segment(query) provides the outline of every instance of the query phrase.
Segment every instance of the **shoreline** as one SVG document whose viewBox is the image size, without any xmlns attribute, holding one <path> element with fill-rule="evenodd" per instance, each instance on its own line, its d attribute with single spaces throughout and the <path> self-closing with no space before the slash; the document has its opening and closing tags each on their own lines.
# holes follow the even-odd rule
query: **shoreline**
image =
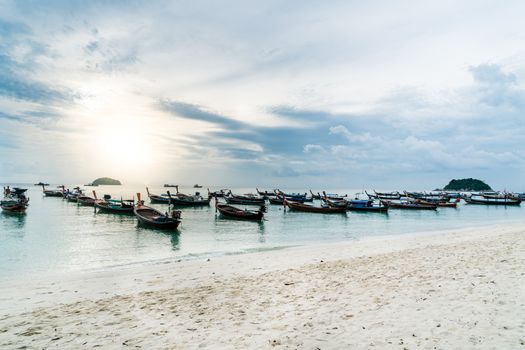
<svg viewBox="0 0 525 350">
<path fill-rule="evenodd" d="M 525 226 L 525 219 L 515 219 L 506 223 L 496 222 L 465 227 L 446 229 L 433 228 L 425 231 L 417 231 L 406 233 L 383 234 L 348 238 L 342 240 L 318 241 L 314 240 L 286 245 L 281 245 L 243 248 L 239 250 L 225 251 L 218 250 L 194 254 L 190 253 L 185 255 L 167 257 L 109 265 L 72 270 L 63 270 L 52 272 L 28 274 L 19 275 L 15 277 L 10 275 L 4 276 L 4 285 L 11 286 L 34 281 L 40 281 L 68 279 L 71 274 L 86 275 L 104 273 L 109 271 L 113 271 L 133 269 L 139 269 L 172 263 L 186 262 L 220 258 L 231 256 L 241 256 L 245 255 L 292 249 L 328 247 L 338 245 L 351 245 L 357 242 L 368 241 L 410 238 L 422 236 L 445 234 L 453 232 L 467 232 L 473 230 L 486 230 L 495 227 L 516 227 Z"/>
<path fill-rule="evenodd" d="M 525 227 L 525 222 L 519 223 L 485 225 L 456 229 L 435 230 L 398 234 L 391 234 L 376 236 L 367 236 L 355 239 L 333 242 L 327 242 L 285 246 L 277 246 L 259 251 L 244 251 L 208 253 L 188 258 L 187 256 L 173 257 L 79 270 L 54 272 L 41 275 L 27 276 L 17 279 L 7 279 L 0 287 L 0 310 L 5 308 L 4 302 L 7 298 L 3 295 L 11 296 L 6 291 L 34 285 L 44 288 L 63 283 L 81 283 L 85 280 L 95 280 L 113 277 L 117 275 L 121 277 L 131 273 L 145 275 L 167 272 L 172 268 L 181 268 L 190 270 L 203 267 L 206 262 L 220 263 L 229 265 L 234 262 L 245 266 L 246 261 L 250 264 L 251 257 L 267 260 L 271 265 L 265 265 L 266 269 L 274 268 L 283 269 L 293 265 L 297 265 L 298 261 L 302 263 L 323 259 L 324 255 L 333 259 L 353 258 L 366 255 L 377 255 L 420 246 L 424 241 L 428 244 L 438 244 L 450 237 L 459 241 L 493 235 L 494 230 L 515 231 Z M 283 261 L 282 257 L 290 255 L 297 259 L 293 262 Z M 343 248 L 351 249 L 351 251 L 339 254 L 334 251 Z M 249 272 L 249 269 L 244 268 L 236 272 Z M 364 249 L 359 253 L 355 252 L 356 248 Z M 224 271 L 213 271 L 224 275 Z M 311 259 L 302 259 L 308 255 Z"/>
<path fill-rule="evenodd" d="M 351 242 L 327 243 L 317 246 L 305 246 L 192 260 L 173 261 L 101 271 L 77 273 L 70 277 L 36 279 L 28 283 L 14 283 L 0 287 L 1 328 L 8 329 L 1 337 L 0 346 L 30 344 L 42 347 L 57 344 L 64 347 L 75 345 L 63 335 L 55 341 L 45 328 L 25 337 L 20 335 L 39 323 L 53 323 L 54 329 L 77 331 L 60 323 L 83 319 L 102 323 L 93 334 L 85 337 L 88 343 L 101 342 L 103 347 L 118 348 L 123 344 L 101 337 L 105 332 L 115 332 L 117 339 L 130 338 L 139 346 L 164 348 L 153 337 L 136 338 L 129 328 L 131 324 L 148 334 L 164 329 L 165 335 L 175 347 L 196 347 L 201 344 L 221 348 L 280 346 L 296 348 L 317 343 L 320 348 L 356 345 L 348 336 L 358 339 L 361 347 L 373 346 L 361 343 L 363 335 L 350 321 L 360 313 L 365 316 L 376 302 L 369 300 L 370 294 L 382 300 L 386 294 L 392 297 L 388 304 L 383 303 L 380 309 L 397 306 L 394 312 L 369 317 L 367 323 L 377 324 L 376 346 L 388 346 L 385 337 L 396 318 L 402 317 L 397 313 L 415 300 L 398 305 L 396 300 L 404 300 L 406 293 L 424 298 L 443 289 L 444 280 L 457 286 L 460 277 L 471 275 L 472 281 L 448 290 L 440 297 L 455 305 L 471 294 L 469 285 L 483 279 L 489 288 L 471 304 L 484 309 L 483 301 L 493 297 L 495 292 L 505 295 L 487 316 L 496 317 L 500 308 L 517 319 L 508 318 L 507 332 L 515 343 L 495 342 L 504 348 L 521 346 L 516 332 L 524 333 L 523 317 L 515 317 L 525 314 L 525 305 L 515 300 L 525 294 L 525 279 L 521 270 L 525 262 L 525 229 L 523 224 L 501 225 L 486 227 L 366 238 Z M 336 338 L 325 342 L 316 340 L 311 336 L 326 337 L 318 332 L 320 324 L 307 318 L 317 315 L 329 326 L 329 314 L 345 308 L 355 298 L 362 301 L 353 306 L 352 317 L 333 321 L 334 327 L 353 326 Z M 162 318 L 171 313 L 171 322 L 185 320 L 172 329 L 157 323 L 144 323 L 140 316 L 105 325 L 103 321 L 108 317 L 106 309 L 112 309 L 113 314 L 128 315 L 127 301 L 139 307 L 153 308 L 147 317 Z M 221 312 L 229 312 L 232 294 L 244 322 L 228 331 L 214 321 L 223 317 Z M 444 339 L 459 339 L 462 331 L 449 331 L 449 335 L 436 341 L 417 339 L 422 347 L 439 344 Z M 442 304 L 438 303 L 426 310 L 443 324 Z M 288 325 L 299 321 L 313 324 L 309 331 L 315 333 L 310 336 L 301 328 L 289 329 Z M 406 309 L 407 315 L 402 319 L 409 324 L 420 315 L 413 309 Z M 249 320 L 260 323 L 264 320 L 276 325 L 274 330 L 260 329 Z M 391 287 L 409 278 L 414 284 L 405 285 L 403 292 Z M 185 323 L 192 323 L 197 318 L 203 318 L 196 329 L 188 331 Z M 273 309 L 257 308 L 259 297 L 264 298 Z M 460 318 L 475 316 L 467 303 L 468 313 L 460 312 Z M 229 336 L 236 339 L 236 346 L 229 345 L 224 339 Z M 509 261 L 509 255 L 514 259 L 513 264 L 496 264 L 492 261 Z M 179 302 L 189 299 L 199 311 Z M 178 340 L 172 336 L 175 330 L 179 337 L 181 332 L 187 335 Z M 288 314 L 297 309 L 303 310 L 293 318 Z M 171 307 L 185 309 L 174 313 L 167 311 Z M 240 336 L 246 332 L 255 334 L 249 339 Z M 197 294 L 205 298 L 206 304 L 195 299 Z M 512 286 L 505 291 L 497 289 L 501 285 Z M 294 340 L 282 338 L 291 334 L 296 335 Z M 458 347 L 475 346 L 467 341 Z M 444 266 L 448 266 L 449 274 L 443 275 Z M 287 298 L 293 298 L 293 311 Z M 416 323 L 413 328 L 425 333 Z M 57 322 L 47 319 L 57 315 Z M 320 293 L 309 293 L 312 287 Z M 343 291 L 352 297 L 347 300 Z M 275 317 L 270 321 L 266 313 Z M 487 329 L 475 336 L 481 337 Z M 225 323 L 235 322 L 228 318 Z"/>
</svg>

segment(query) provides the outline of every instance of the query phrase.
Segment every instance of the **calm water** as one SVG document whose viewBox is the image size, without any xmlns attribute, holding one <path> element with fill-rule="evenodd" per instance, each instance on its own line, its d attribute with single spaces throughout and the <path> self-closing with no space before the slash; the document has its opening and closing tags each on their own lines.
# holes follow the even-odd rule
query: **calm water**
<svg viewBox="0 0 525 350">
<path fill-rule="evenodd" d="M 149 262 L 172 258 L 186 259 L 204 255 L 231 254 L 289 246 L 355 240 L 365 237 L 457 228 L 509 222 L 524 222 L 525 208 L 519 207 L 467 206 L 462 204 L 456 209 L 444 208 L 437 211 L 413 211 L 391 210 L 389 214 L 369 213 L 353 213 L 328 215 L 300 213 L 290 211 L 284 212 L 281 206 L 269 206 L 265 221 L 261 223 L 228 220 L 217 217 L 212 203 L 211 207 L 182 209 L 182 223 L 177 235 L 138 226 L 137 221 L 133 216 L 97 213 L 91 207 L 81 207 L 58 198 L 43 197 L 41 189 L 31 186 L 28 191 L 30 206 L 25 215 L 0 213 L 0 279 L 88 269 Z M 102 186 L 94 188 L 100 197 L 107 192 L 115 198 L 131 198 L 138 190 L 145 196 L 145 187 Z M 254 189 L 236 189 L 234 193 L 254 192 Z M 152 193 L 164 193 L 164 188 L 150 188 Z M 339 193 L 356 193 L 351 190 L 330 190 Z M 193 193 L 195 189 L 181 188 L 182 193 Z M 151 205 L 166 211 L 168 205 Z"/>
</svg>

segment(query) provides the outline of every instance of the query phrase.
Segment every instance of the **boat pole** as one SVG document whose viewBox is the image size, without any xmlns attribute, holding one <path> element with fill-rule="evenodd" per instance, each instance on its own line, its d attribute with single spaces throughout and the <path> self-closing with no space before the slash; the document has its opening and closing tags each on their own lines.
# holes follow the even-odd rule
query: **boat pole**
<svg viewBox="0 0 525 350">
<path fill-rule="evenodd" d="M 93 206 L 94 210 L 94 214 L 96 214 L 96 204 L 95 204 L 97 200 L 97 198 L 96 191 L 94 190 L 92 190 L 93 196 L 94 194 L 95 202 Z"/>
</svg>

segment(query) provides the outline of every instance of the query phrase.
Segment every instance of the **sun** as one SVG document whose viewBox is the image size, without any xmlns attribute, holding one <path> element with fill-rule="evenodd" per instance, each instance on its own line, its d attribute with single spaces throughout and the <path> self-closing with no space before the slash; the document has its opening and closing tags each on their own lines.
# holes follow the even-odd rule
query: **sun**
<svg viewBox="0 0 525 350">
<path fill-rule="evenodd" d="M 95 147 L 98 158 L 102 160 L 111 171 L 119 173 L 125 173 L 139 170 L 150 165 L 153 160 L 153 156 L 152 143 L 149 139 L 148 128 L 143 125 L 139 119 L 135 118 L 113 118 L 101 123 L 95 138 L 96 147 Z"/>
</svg>

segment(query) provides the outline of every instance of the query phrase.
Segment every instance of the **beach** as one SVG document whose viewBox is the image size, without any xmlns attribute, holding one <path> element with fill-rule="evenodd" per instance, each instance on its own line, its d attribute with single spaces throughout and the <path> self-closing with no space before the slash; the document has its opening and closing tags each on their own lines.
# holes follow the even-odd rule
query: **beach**
<svg viewBox="0 0 525 350">
<path fill-rule="evenodd" d="M 155 263 L 7 281 L 0 288 L 0 349 L 78 349 L 112 349 L 133 348 L 156 349 L 274 349 L 519 349 L 525 347 L 525 227 L 521 225 L 494 225 L 489 227 L 436 232 L 377 237 L 348 242 L 296 247 L 243 254 L 189 260 L 173 259 Z"/>
</svg>

